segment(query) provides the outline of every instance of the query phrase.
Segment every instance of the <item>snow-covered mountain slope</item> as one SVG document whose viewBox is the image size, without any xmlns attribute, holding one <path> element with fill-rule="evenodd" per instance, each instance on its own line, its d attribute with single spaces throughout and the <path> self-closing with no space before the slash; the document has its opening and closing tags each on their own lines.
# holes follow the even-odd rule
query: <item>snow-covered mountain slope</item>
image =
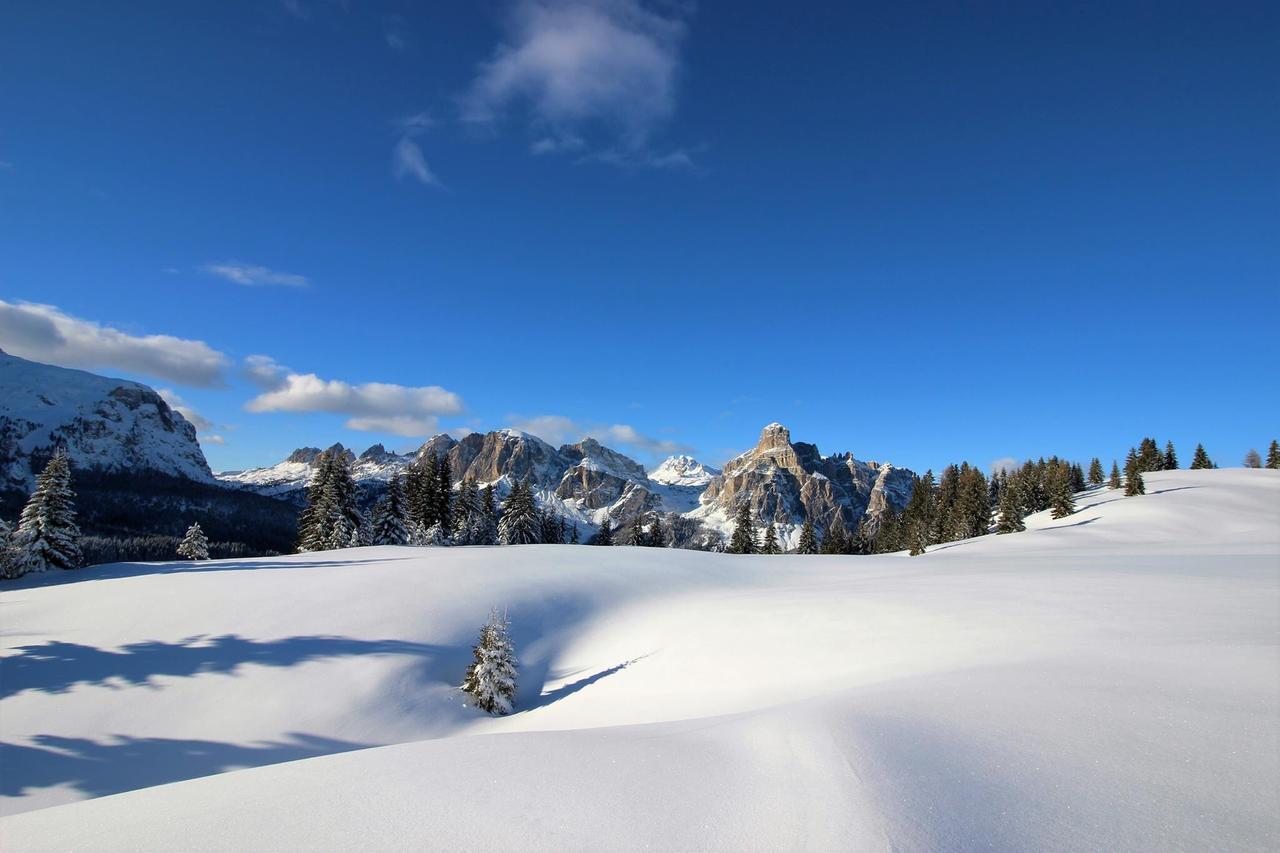
<svg viewBox="0 0 1280 853">
<path fill-rule="evenodd" d="M 150 470 L 202 482 L 212 482 L 210 469 L 199 445 L 194 427 L 150 388 L 138 383 L 25 360 L 0 351 L 0 487 L 28 489 L 54 446 L 65 445 L 75 468 L 97 468 L 107 472 Z"/>
<path fill-rule="evenodd" d="M 649 479 L 659 484 L 694 487 L 705 487 L 715 477 L 723 473 L 718 469 L 705 465 L 689 455 L 673 455 L 664 460 L 658 467 L 648 473 Z"/>
<path fill-rule="evenodd" d="M 0 836 L 6 849 L 619 849 L 1271 849 L 1278 834 L 1280 671 L 1280 471 L 1234 470 L 1152 472 L 1141 498 L 1103 489 L 1083 494 L 1071 518 L 1032 517 L 1027 533 L 948 543 L 921 557 L 745 557 L 669 550 L 556 546 L 433 549 L 373 548 L 256 560 L 104 567 L 87 574 L 27 579 L 0 588 L 5 627 L 0 700 L 4 810 Z M 521 665 L 518 712 L 504 719 L 479 716 L 456 690 L 489 606 L 509 612 Z"/>
</svg>

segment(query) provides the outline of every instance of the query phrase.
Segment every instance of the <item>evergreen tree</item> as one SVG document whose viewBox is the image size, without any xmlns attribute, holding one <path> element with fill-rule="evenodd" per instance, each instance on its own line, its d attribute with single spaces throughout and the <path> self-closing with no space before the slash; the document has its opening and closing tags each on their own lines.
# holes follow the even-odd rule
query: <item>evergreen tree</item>
<svg viewBox="0 0 1280 853">
<path fill-rule="evenodd" d="M 534 544 L 539 540 L 540 528 L 537 510 L 530 483 L 526 480 L 514 484 L 502 508 L 502 515 L 498 526 L 499 540 L 503 545 Z"/>
<path fill-rule="evenodd" d="M 1109 488 L 1114 489 L 1119 489 L 1122 484 L 1120 472 L 1117 462 L 1113 458 L 1113 463 L 1108 484 Z"/>
<path fill-rule="evenodd" d="M 435 455 L 420 454 L 409 467 L 406 473 L 405 490 L 409 521 L 415 522 L 425 530 L 434 524 L 438 519 L 437 515 L 439 504 L 438 492 L 439 482 L 438 470 Z"/>
<path fill-rule="evenodd" d="M 1164 466 L 1164 456 L 1159 450 L 1158 445 L 1154 438 L 1143 438 L 1137 451 L 1138 467 L 1139 473 L 1162 470 Z"/>
<path fill-rule="evenodd" d="M 51 568 L 72 569 L 80 565 L 82 557 L 78 542 L 80 534 L 76 521 L 75 498 L 71 485 L 70 463 L 64 449 L 59 448 L 50 459 L 37 479 L 35 488 L 21 513 L 14 541 L 20 564 L 18 574 L 28 572 L 42 572 Z"/>
<path fill-rule="evenodd" d="M 563 523 L 551 510 L 544 510 L 539 513 L 539 541 L 543 544 L 562 544 Z"/>
<path fill-rule="evenodd" d="M 1269 469 L 1280 469 L 1280 442 L 1273 439 L 1270 445 L 1265 466 Z"/>
<path fill-rule="evenodd" d="M 1256 449 L 1250 449 L 1245 455 L 1243 462 L 1244 467 L 1249 468 L 1258 469 L 1262 468 L 1262 459 L 1259 453 Z"/>
<path fill-rule="evenodd" d="M 1073 491 L 1070 472 L 1064 465 L 1057 465 L 1051 475 L 1051 518 L 1060 519 L 1072 514 L 1075 510 Z"/>
<path fill-rule="evenodd" d="M 614 543 L 614 530 L 610 519 L 607 515 L 601 524 L 598 532 L 594 538 L 593 543 L 598 546 L 612 546 Z"/>
<path fill-rule="evenodd" d="M 208 541 L 198 521 L 191 524 L 182 540 L 177 547 L 177 553 L 180 557 L 191 560 L 209 560 Z"/>
<path fill-rule="evenodd" d="M 878 554 L 895 552 L 901 550 L 901 515 L 890 508 L 880 518 L 879 526 L 874 539 L 874 552 Z"/>
<path fill-rule="evenodd" d="M 739 503 L 735 519 L 735 527 L 731 537 L 728 549 L 730 553 L 739 554 L 756 554 L 757 548 L 750 504 L 746 499 Z"/>
<path fill-rule="evenodd" d="M 816 554 L 820 551 L 814 527 L 811 519 L 806 514 L 800 533 L 797 552 L 801 554 Z"/>
<path fill-rule="evenodd" d="M 826 531 L 821 544 L 821 553 L 825 555 L 839 555 L 851 553 L 852 545 L 841 516 L 837 514 L 833 519 Z"/>
<path fill-rule="evenodd" d="M 1103 484 L 1105 480 L 1105 476 L 1101 462 L 1096 456 L 1091 460 L 1087 480 L 1089 485 L 1094 486 L 1099 486 Z"/>
<path fill-rule="evenodd" d="M 1087 486 L 1085 477 L 1082 467 L 1077 463 L 1073 463 L 1070 467 L 1070 482 L 1072 492 L 1076 493 L 1084 491 Z"/>
<path fill-rule="evenodd" d="M 667 546 L 667 533 L 662 523 L 660 514 L 656 511 L 652 512 L 646 544 L 650 547 L 662 548 Z"/>
<path fill-rule="evenodd" d="M 22 564 L 19 560 L 17 551 L 14 545 L 14 530 L 4 519 L 0 517 L 0 578 L 9 579 L 17 577 L 21 574 Z"/>
<path fill-rule="evenodd" d="M 453 497 L 453 482 L 451 466 L 446 454 L 440 454 L 435 457 L 433 468 L 434 472 L 435 485 L 431 492 L 434 503 L 432 514 L 434 520 L 445 531 L 451 531 L 453 527 L 452 511 Z"/>
<path fill-rule="evenodd" d="M 1214 466 L 1204 449 L 1202 444 L 1197 444 L 1190 467 L 1192 470 L 1207 469 L 1213 468 Z"/>
<path fill-rule="evenodd" d="M 1172 441 L 1168 440 L 1165 447 L 1163 466 L 1164 470 L 1176 470 L 1179 466 L 1174 446 Z"/>
<path fill-rule="evenodd" d="M 766 529 L 763 543 L 761 547 L 761 553 L 768 555 L 776 555 L 781 553 L 775 524 L 771 522 Z"/>
<path fill-rule="evenodd" d="M 1025 526 L 1016 491 L 1007 485 L 1002 492 L 996 529 L 996 534 L 1005 534 L 1025 531 Z"/>
<path fill-rule="evenodd" d="M 580 535 L 577 523 L 575 522 L 572 527 L 569 543 L 575 545 L 580 544 Z"/>
<path fill-rule="evenodd" d="M 481 629 L 479 641 L 473 649 L 473 661 L 469 666 L 461 689 L 470 695 L 475 706 L 489 714 L 500 715 L 509 714 L 514 708 L 517 684 L 517 665 L 514 647 L 509 635 L 509 622 L 504 615 L 500 615 L 496 608 L 491 611 L 489 620 Z"/>
<path fill-rule="evenodd" d="M 480 492 L 480 519 L 474 533 L 471 537 L 471 544 L 480 545 L 497 545 L 499 540 L 499 526 L 498 513 L 492 484 L 487 484 Z"/>
<path fill-rule="evenodd" d="M 629 546 L 638 547 L 643 547 L 648 545 L 648 538 L 644 526 L 644 513 L 640 512 L 633 518 L 625 544 Z"/>
<path fill-rule="evenodd" d="M 454 500 L 452 511 L 452 538 L 454 543 L 460 545 L 481 544 L 478 539 L 482 538 L 483 516 L 480 493 L 474 479 L 466 476 L 460 485 Z"/>
<path fill-rule="evenodd" d="M 906 543 L 911 556 L 923 554 L 929 544 L 933 544 L 932 534 L 936 509 L 934 490 L 934 480 L 932 471 L 928 470 L 924 476 L 917 479 L 903 516 L 903 524 L 905 529 Z"/>
<path fill-rule="evenodd" d="M 407 519 L 407 506 L 402 477 L 396 475 L 389 481 L 387 492 L 375 505 L 372 520 L 371 544 L 382 545 L 404 545 L 410 540 Z"/>
<path fill-rule="evenodd" d="M 1126 461 L 1125 474 L 1125 496 L 1133 496 L 1145 494 L 1145 486 L 1141 469 L 1142 463 L 1140 457 L 1131 449 Z"/>
</svg>

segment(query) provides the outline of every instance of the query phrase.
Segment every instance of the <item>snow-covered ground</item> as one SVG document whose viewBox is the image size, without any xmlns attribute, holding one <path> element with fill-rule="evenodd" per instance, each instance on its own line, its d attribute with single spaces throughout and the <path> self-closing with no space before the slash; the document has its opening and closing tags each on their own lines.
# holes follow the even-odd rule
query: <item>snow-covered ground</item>
<svg viewBox="0 0 1280 853">
<path fill-rule="evenodd" d="M 440 549 L 374 548 L 256 560 L 115 566 L 0 586 L 5 651 L 0 670 L 0 783 L 3 849 L 557 848 L 762 849 L 1274 849 L 1280 826 L 1280 471 L 1216 470 L 1150 473 L 1142 498 L 1104 489 L 1082 496 L 1077 514 L 1058 522 L 1034 515 L 1026 533 L 940 545 L 925 557 L 742 557 L 669 550 L 551 546 Z M 491 605 L 507 607 L 522 666 L 518 714 L 486 719 L 465 706 L 457 690 L 476 634 Z"/>
</svg>

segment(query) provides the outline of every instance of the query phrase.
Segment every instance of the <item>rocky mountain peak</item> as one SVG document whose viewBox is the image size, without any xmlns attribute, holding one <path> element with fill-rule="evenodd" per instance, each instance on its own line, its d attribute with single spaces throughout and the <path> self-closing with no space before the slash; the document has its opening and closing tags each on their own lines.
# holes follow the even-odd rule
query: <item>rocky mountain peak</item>
<svg viewBox="0 0 1280 853">
<path fill-rule="evenodd" d="M 311 465 L 322 451 L 317 447 L 303 447 L 295 450 L 286 458 L 285 462 Z"/>
<path fill-rule="evenodd" d="M 649 480 L 666 485 L 685 486 L 704 486 L 721 473 L 720 470 L 704 465 L 692 456 L 682 454 L 672 456 L 663 461 L 660 465 L 649 473 Z"/>
</svg>

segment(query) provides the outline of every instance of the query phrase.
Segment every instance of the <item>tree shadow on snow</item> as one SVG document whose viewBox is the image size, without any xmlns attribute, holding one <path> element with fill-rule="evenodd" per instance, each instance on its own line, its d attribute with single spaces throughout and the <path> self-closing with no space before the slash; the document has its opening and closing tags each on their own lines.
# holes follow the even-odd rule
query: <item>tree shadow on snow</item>
<svg viewBox="0 0 1280 853">
<path fill-rule="evenodd" d="M 16 653 L 0 658 L 0 699 L 29 690 L 61 694 L 77 685 L 135 686 L 152 684 L 153 677 L 190 677 L 212 673 L 234 674 L 242 665 L 251 664 L 285 668 L 316 659 L 374 655 L 403 655 L 430 657 L 450 650 L 439 646 L 395 640 L 365 640 L 336 636 L 302 636 L 266 641 L 252 640 L 233 634 L 210 638 L 197 636 L 171 643 L 154 641 L 129 644 L 114 650 L 61 641 L 17 647 Z"/>
<path fill-rule="evenodd" d="M 0 796 L 18 798 L 38 789 L 65 784 L 90 797 L 102 796 L 221 773 L 230 770 L 267 765 L 376 746 L 290 732 L 284 741 L 270 741 L 245 745 L 205 740 L 116 736 L 99 742 L 90 739 L 44 735 L 33 736 L 29 745 L 0 742 L 0 766 L 5 767 L 0 779 Z"/>
<path fill-rule="evenodd" d="M 6 581 L 0 590 L 39 588 L 67 584 L 155 575 L 182 574 L 196 574 L 227 571 L 274 571 L 299 570 L 345 566 L 354 567 L 413 559 L 406 556 L 374 559 L 330 559 L 284 560 L 273 558 L 253 558 L 204 561 L 180 561 L 153 563 L 121 563 L 103 564 L 68 570 L 55 570 L 25 575 L 17 579 Z"/>
<path fill-rule="evenodd" d="M 1101 517 L 1096 516 L 1091 518 L 1071 523 L 1055 525 L 1051 527 L 1041 528 L 1045 530 L 1052 530 L 1083 526 L 1098 521 Z"/>
<path fill-rule="evenodd" d="M 621 671 L 653 653 L 649 653 L 621 663 L 564 685 L 554 690 L 540 694 L 536 701 L 521 710 L 532 710 L 550 705 L 584 689 L 589 686 L 609 676 Z"/>
</svg>

